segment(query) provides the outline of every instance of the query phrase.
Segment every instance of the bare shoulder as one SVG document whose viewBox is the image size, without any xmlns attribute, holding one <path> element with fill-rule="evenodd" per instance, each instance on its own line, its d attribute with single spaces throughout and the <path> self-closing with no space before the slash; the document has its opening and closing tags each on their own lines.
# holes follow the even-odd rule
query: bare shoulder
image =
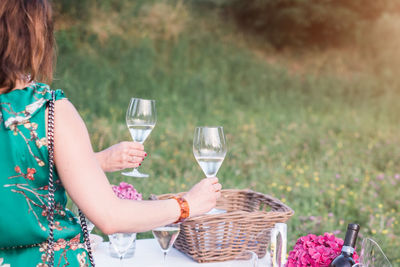
<svg viewBox="0 0 400 267">
<path fill-rule="evenodd" d="M 57 112 L 61 112 L 62 113 L 67 112 L 65 113 L 72 112 L 76 113 L 77 111 L 74 105 L 66 98 L 58 100 L 55 103 L 55 107 L 57 110 Z"/>
<path fill-rule="evenodd" d="M 81 123 L 83 122 L 77 110 L 73 104 L 67 99 L 62 99 L 55 102 L 55 118 L 56 122 L 60 120 L 62 121 L 66 121 L 70 122 L 74 121 L 77 123 Z"/>
<path fill-rule="evenodd" d="M 93 153 L 87 128 L 83 120 L 72 103 L 66 99 L 55 101 L 55 124 L 54 128 L 55 138 L 56 165 L 57 163 L 59 169 L 66 161 L 67 156 L 74 157 L 78 154 L 82 157 L 87 151 L 87 155 Z M 58 157 L 59 161 L 56 161 Z"/>
<path fill-rule="evenodd" d="M 67 99 L 62 99 L 55 102 L 55 125 L 54 130 L 55 132 L 56 142 L 59 146 L 59 141 L 61 140 L 65 141 L 68 140 L 68 137 L 74 137 L 73 143 L 77 138 L 85 140 L 90 138 L 86 138 L 88 135 L 87 128 L 83 120 L 74 105 Z M 47 116 L 46 114 L 46 127 L 47 129 Z M 49 111 L 46 109 L 46 113 Z"/>
<path fill-rule="evenodd" d="M 58 126 L 56 128 L 63 127 L 59 125 L 74 123 L 72 124 L 80 124 L 84 123 L 75 107 L 68 99 L 64 98 L 64 99 L 57 100 L 55 103 L 55 122 Z M 48 108 L 47 107 L 45 113 L 45 117 L 46 131 L 48 127 Z"/>
</svg>

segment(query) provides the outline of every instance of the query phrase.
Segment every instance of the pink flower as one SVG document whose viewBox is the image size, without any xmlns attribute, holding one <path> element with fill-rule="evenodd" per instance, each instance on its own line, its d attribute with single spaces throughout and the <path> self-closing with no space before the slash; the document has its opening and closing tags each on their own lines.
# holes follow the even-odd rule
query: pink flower
<svg viewBox="0 0 400 267">
<path fill-rule="evenodd" d="M 311 234 L 299 238 L 296 243 L 292 251 L 290 251 L 288 261 L 286 267 L 304 267 L 308 266 L 317 267 L 327 267 L 335 257 L 339 255 L 341 251 L 343 244 L 343 240 L 335 237 L 333 234 L 325 233 L 324 235 L 318 236 Z M 353 258 L 357 263 L 358 257 L 357 253 L 354 253 Z"/>
<path fill-rule="evenodd" d="M 21 170 L 19 166 L 16 166 L 15 168 L 15 172 L 20 173 L 21 173 Z"/>
<path fill-rule="evenodd" d="M 30 180 L 34 180 L 34 175 L 36 172 L 37 171 L 33 168 L 27 168 L 27 173 L 26 178 Z"/>
<path fill-rule="evenodd" d="M 65 248 L 67 244 L 67 243 L 64 239 L 60 238 L 57 242 L 54 243 L 54 251 L 59 251 L 61 249 L 65 249 Z"/>
<path fill-rule="evenodd" d="M 80 234 L 77 235 L 73 238 L 70 240 L 69 244 L 71 249 L 74 251 L 79 248 L 80 240 Z"/>
<path fill-rule="evenodd" d="M 125 182 L 121 182 L 118 186 L 113 185 L 112 188 L 114 192 L 117 196 L 118 197 L 122 199 L 137 200 L 142 200 L 142 195 L 136 191 L 136 190 L 132 185 Z"/>
</svg>

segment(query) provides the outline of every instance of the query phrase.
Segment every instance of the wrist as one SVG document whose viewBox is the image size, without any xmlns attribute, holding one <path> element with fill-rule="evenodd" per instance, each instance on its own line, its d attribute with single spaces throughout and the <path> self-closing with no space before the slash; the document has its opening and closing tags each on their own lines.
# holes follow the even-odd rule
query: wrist
<svg viewBox="0 0 400 267">
<path fill-rule="evenodd" d="M 105 165 L 106 160 L 105 159 L 105 151 L 103 150 L 104 151 L 96 152 L 95 155 L 97 160 L 102 170 L 105 172 L 107 171 L 107 169 Z"/>
<path fill-rule="evenodd" d="M 175 223 L 180 223 L 187 219 L 190 215 L 190 210 L 188 201 L 184 198 L 182 197 L 178 197 L 174 196 L 170 198 L 173 199 L 177 202 L 177 203 L 180 209 L 179 216 L 179 217 Z"/>
</svg>

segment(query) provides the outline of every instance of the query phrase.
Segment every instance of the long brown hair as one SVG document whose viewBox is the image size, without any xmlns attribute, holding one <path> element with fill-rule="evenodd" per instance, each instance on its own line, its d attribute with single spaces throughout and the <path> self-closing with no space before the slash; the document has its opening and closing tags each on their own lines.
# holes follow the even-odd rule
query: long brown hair
<svg viewBox="0 0 400 267">
<path fill-rule="evenodd" d="M 49 0 L 0 0 L 0 87 L 7 92 L 15 87 L 17 81 L 31 82 L 38 80 L 49 83 L 51 83 L 53 75 L 54 45 L 52 10 Z"/>
</svg>

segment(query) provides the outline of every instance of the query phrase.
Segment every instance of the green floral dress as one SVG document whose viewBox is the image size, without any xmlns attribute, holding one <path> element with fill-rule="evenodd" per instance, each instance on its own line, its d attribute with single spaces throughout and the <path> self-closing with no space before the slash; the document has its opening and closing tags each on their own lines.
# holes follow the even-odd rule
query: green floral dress
<svg viewBox="0 0 400 267">
<path fill-rule="evenodd" d="M 1 216 L 0 221 L 0 267 L 26 267 L 30 266 L 41 267 L 47 266 L 46 261 L 46 250 L 48 234 L 47 208 L 48 186 L 48 151 L 45 124 L 45 111 L 48 102 L 51 98 L 50 88 L 46 84 L 35 83 L 21 90 L 14 90 L 5 94 L 0 94 L 0 212 Z M 66 207 L 67 199 L 64 188 L 55 171 L 54 177 L 56 186 L 55 199 L 56 203 L 54 236 L 55 236 L 55 266 L 81 267 L 90 265 L 80 226 L 76 218 Z M 65 98 L 62 90 L 56 90 L 56 101 Z"/>
</svg>

